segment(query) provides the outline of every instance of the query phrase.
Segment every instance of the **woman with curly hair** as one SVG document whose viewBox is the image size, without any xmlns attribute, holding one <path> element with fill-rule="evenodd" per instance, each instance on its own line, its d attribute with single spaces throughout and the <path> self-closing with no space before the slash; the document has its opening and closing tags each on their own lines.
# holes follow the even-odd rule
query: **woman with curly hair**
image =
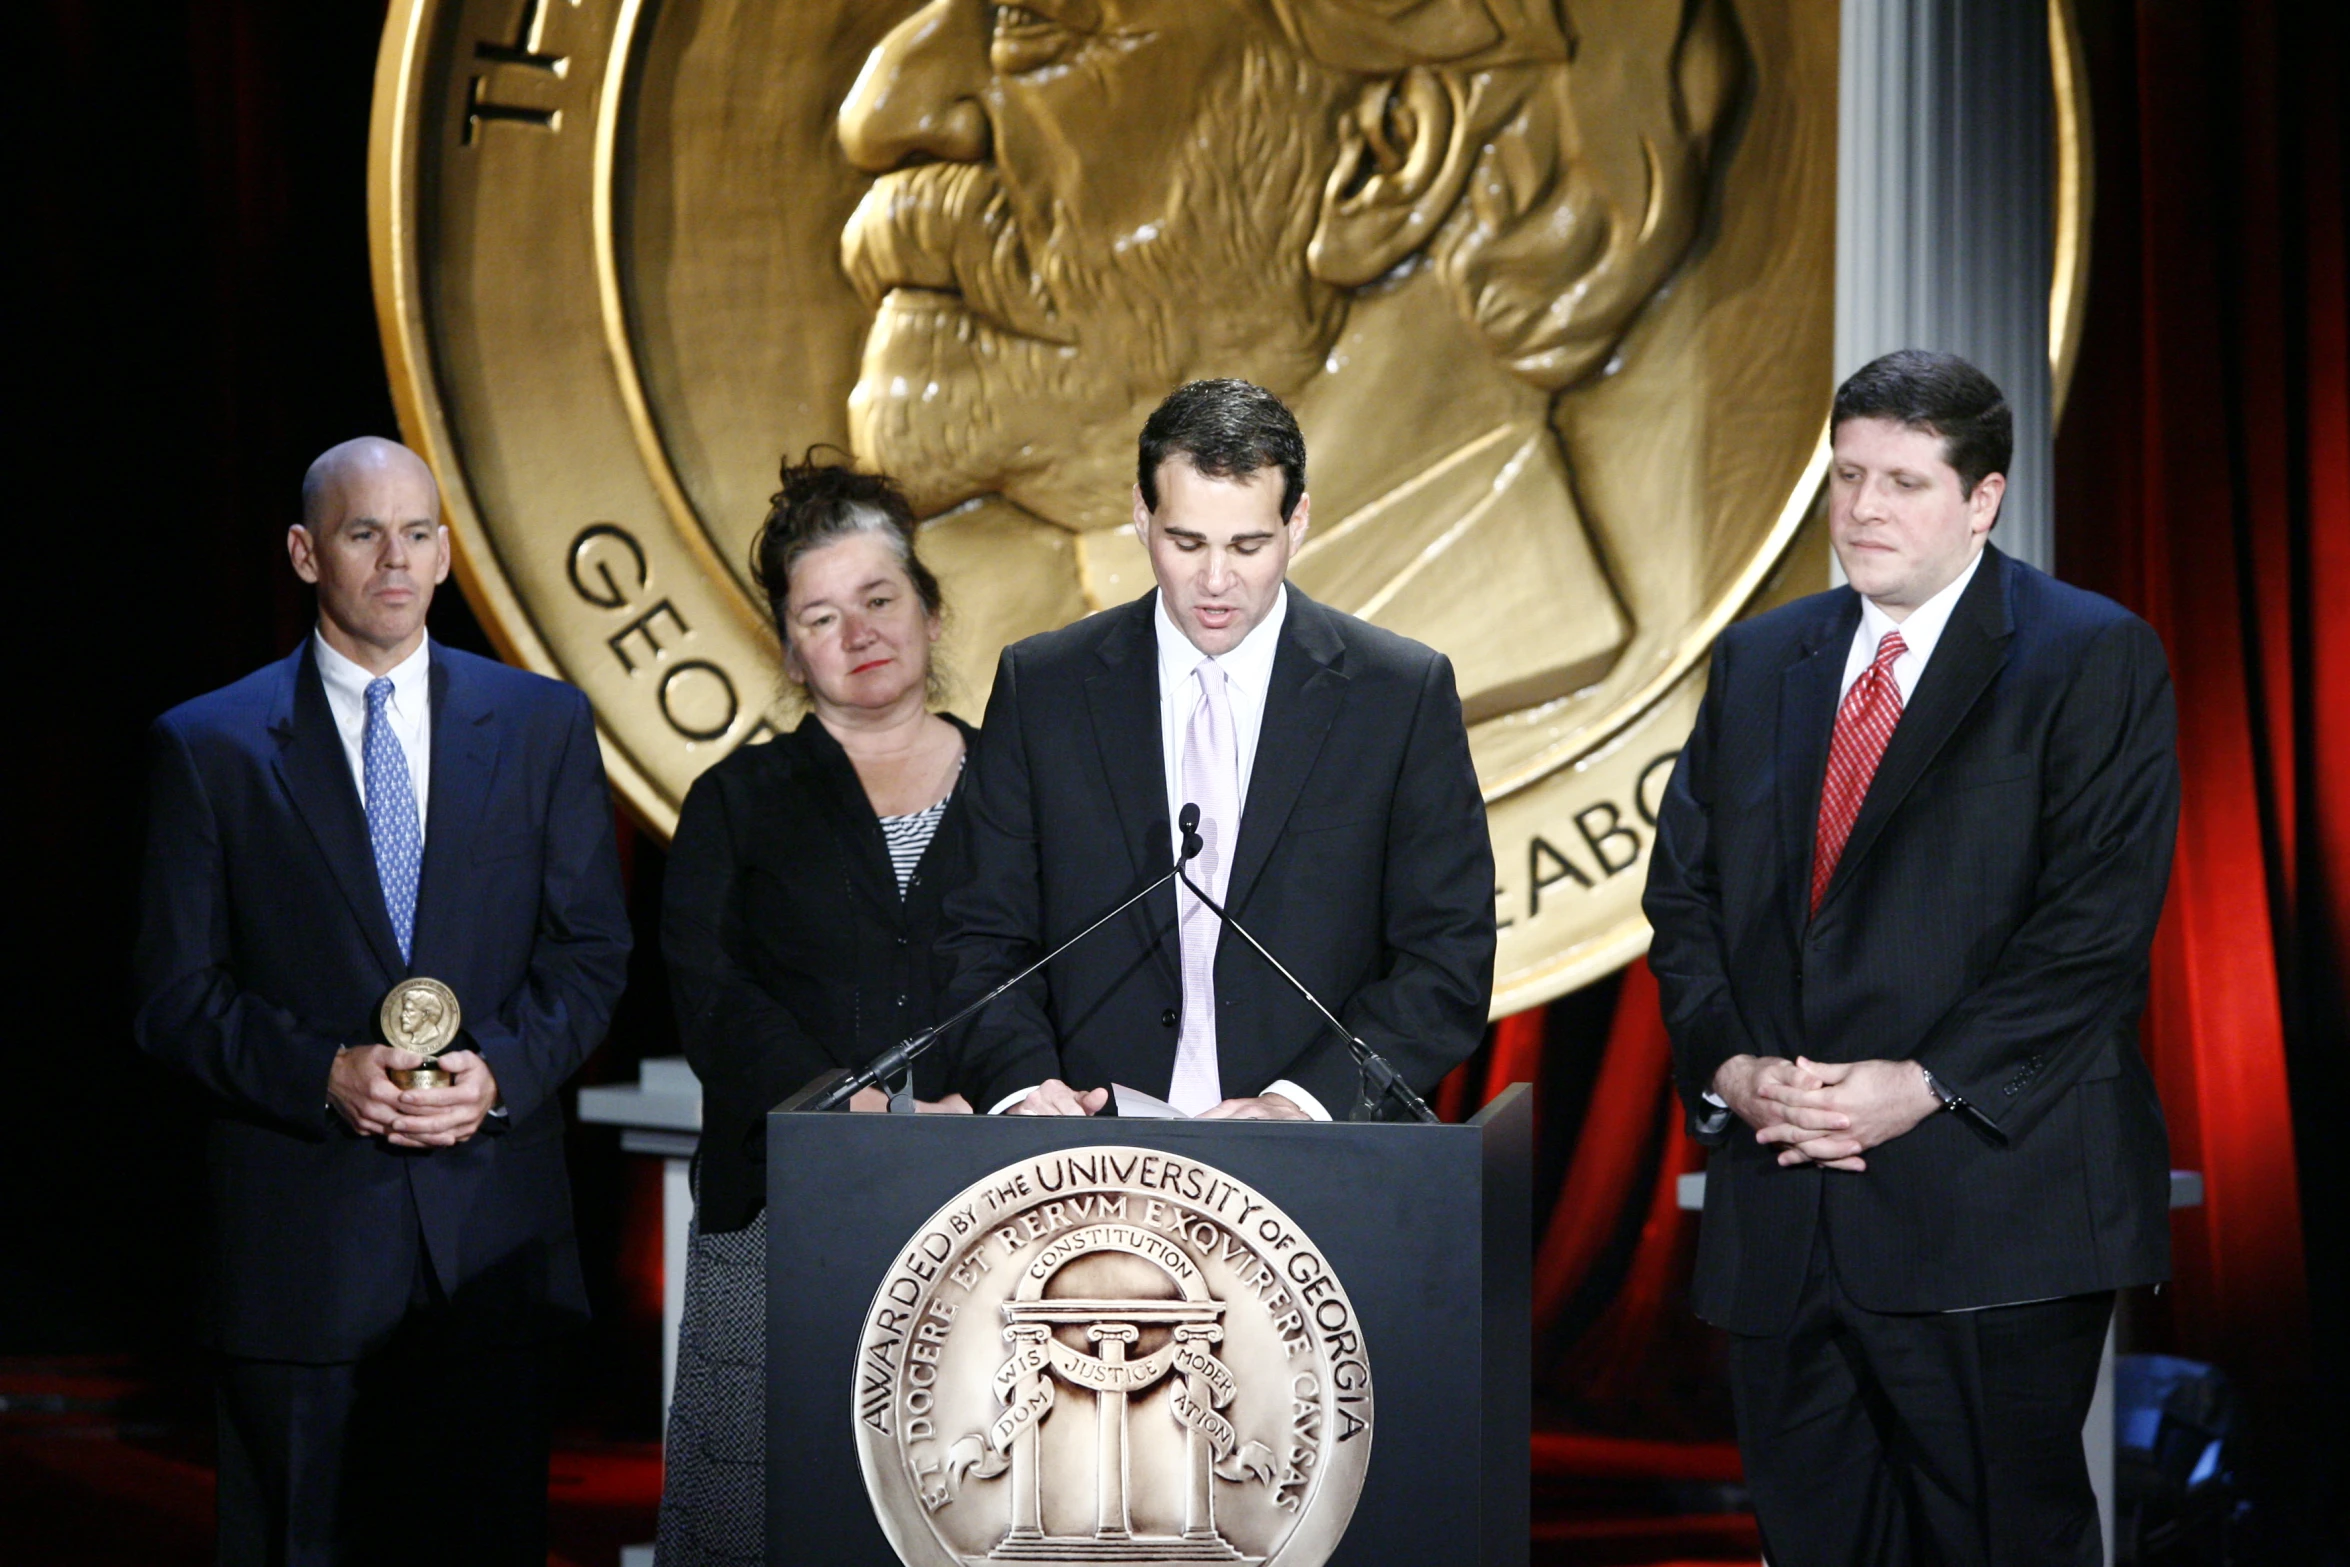
<svg viewBox="0 0 2350 1567">
<path fill-rule="evenodd" d="M 704 1090 L 704 1120 L 657 1552 L 662 1567 L 763 1561 L 765 1113 L 825 1068 L 858 1065 L 934 1020 L 930 951 L 966 828 L 957 786 L 976 730 L 932 709 L 939 688 L 931 657 L 943 626 L 940 587 L 917 555 L 912 508 L 891 479 L 820 461 L 814 452 L 789 465 L 753 548 L 753 573 L 767 596 L 788 676 L 810 709 L 793 732 L 737 750 L 700 775 L 683 805 L 666 873 L 662 935 L 685 1049 Z M 913 1089 L 923 1110 L 968 1111 L 943 1051 L 916 1063 Z M 868 1088 L 851 1108 L 885 1109 L 883 1093 Z"/>
</svg>

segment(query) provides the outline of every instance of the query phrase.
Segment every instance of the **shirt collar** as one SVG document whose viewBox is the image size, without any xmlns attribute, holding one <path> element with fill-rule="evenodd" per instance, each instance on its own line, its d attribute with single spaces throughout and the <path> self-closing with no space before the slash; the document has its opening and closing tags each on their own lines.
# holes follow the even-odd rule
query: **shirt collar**
<svg viewBox="0 0 2350 1567">
<path fill-rule="evenodd" d="M 1898 622 L 1864 595 L 1861 626 L 1870 649 L 1875 650 L 1888 632 L 1899 630 L 1908 653 L 1916 658 L 1921 668 L 1929 659 L 1958 602 L 1982 563 L 1984 550 L 1978 549 L 1973 560 L 1956 578 Z"/>
<path fill-rule="evenodd" d="M 321 678 L 329 691 L 364 705 L 366 687 L 377 677 L 332 647 L 321 634 L 313 633 L 314 652 Z M 418 647 L 387 674 L 393 683 L 393 701 L 404 711 L 419 711 L 427 689 L 431 637 L 422 638 Z"/>
<path fill-rule="evenodd" d="M 1271 611 L 1233 648 L 1213 658 L 1232 683 L 1259 697 L 1268 687 L 1287 607 L 1288 588 L 1285 581 Z M 1158 593 L 1153 618 L 1157 641 L 1163 690 L 1171 690 L 1188 678 L 1207 655 L 1195 646 L 1171 618 L 1163 590 Z"/>
</svg>

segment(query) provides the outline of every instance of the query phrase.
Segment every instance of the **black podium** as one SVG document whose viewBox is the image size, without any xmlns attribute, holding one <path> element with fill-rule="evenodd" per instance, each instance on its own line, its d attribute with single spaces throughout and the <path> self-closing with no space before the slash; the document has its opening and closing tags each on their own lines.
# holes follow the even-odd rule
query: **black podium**
<svg viewBox="0 0 2350 1567">
<path fill-rule="evenodd" d="M 1525 1563 L 1527 1556 L 1531 1112 L 1520 1084 L 1466 1126 L 795 1114 L 768 1117 L 767 1560 L 796 1567 L 937 1567 L 995 1561 L 1334 1563 L 1343 1566 Z"/>
</svg>

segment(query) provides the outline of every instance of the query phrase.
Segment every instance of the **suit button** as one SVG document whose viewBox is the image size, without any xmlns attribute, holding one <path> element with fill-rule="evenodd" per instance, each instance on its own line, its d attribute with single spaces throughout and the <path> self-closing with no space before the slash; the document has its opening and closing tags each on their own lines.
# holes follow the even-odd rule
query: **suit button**
<svg viewBox="0 0 2350 1567">
<path fill-rule="evenodd" d="M 895 938 L 895 945 L 900 948 L 906 948 L 909 944 L 909 940 L 905 935 L 900 935 Z"/>
<path fill-rule="evenodd" d="M 1160 1019 L 1162 1026 L 1171 1028 L 1177 1026 L 1178 1016 L 1177 1010 L 1171 1007 L 1163 1011 Z"/>
<path fill-rule="evenodd" d="M 908 998 L 906 994 L 900 993 L 896 998 L 895 1005 L 902 1010 L 908 1003 Z"/>
</svg>

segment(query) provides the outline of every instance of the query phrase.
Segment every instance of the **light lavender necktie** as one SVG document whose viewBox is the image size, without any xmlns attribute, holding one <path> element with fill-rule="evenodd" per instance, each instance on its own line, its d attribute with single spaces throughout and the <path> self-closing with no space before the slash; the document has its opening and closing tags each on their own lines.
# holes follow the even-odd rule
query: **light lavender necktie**
<svg viewBox="0 0 2350 1567">
<path fill-rule="evenodd" d="M 1188 876 L 1220 905 L 1225 900 L 1239 819 L 1237 750 L 1225 671 L 1211 659 L 1202 659 L 1192 674 L 1199 691 L 1184 736 L 1179 773 L 1183 802 L 1199 806 L 1202 849 L 1188 867 Z M 1217 916 L 1186 888 L 1178 887 L 1182 987 L 1181 1024 L 1168 1102 L 1188 1114 L 1197 1114 L 1222 1101 L 1215 1020 L 1214 964 L 1222 925 Z"/>
</svg>

